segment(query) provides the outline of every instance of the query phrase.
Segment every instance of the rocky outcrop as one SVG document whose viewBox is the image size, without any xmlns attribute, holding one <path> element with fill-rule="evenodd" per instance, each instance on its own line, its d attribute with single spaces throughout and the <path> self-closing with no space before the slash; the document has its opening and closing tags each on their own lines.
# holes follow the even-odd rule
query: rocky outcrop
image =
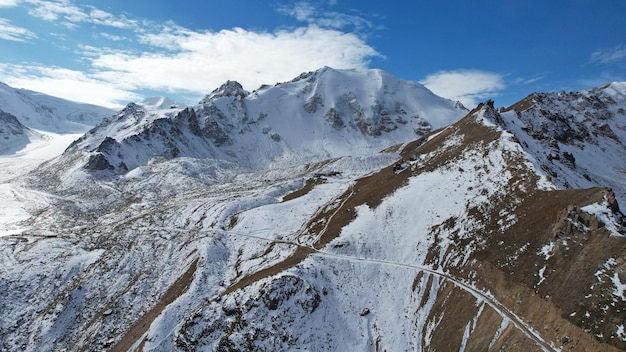
<svg viewBox="0 0 626 352">
<path fill-rule="evenodd" d="M 13 115 L 0 110 L 0 155 L 12 154 L 19 150 L 23 149 L 30 141 L 30 139 L 28 135 L 29 129 L 19 122 L 19 120 Z"/>
</svg>

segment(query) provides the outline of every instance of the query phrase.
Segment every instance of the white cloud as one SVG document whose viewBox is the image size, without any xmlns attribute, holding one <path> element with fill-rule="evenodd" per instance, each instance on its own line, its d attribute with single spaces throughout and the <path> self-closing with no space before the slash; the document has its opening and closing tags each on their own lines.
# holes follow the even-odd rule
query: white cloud
<svg viewBox="0 0 626 352">
<path fill-rule="evenodd" d="M 98 35 L 106 39 L 113 41 L 120 41 L 124 39 L 123 37 L 117 35 L 113 35 L 109 33 L 103 32 Z"/>
<path fill-rule="evenodd" d="M 264 84 L 273 84 L 291 79 L 303 72 L 317 69 L 326 65 L 337 68 L 367 68 L 369 58 L 380 55 L 356 35 L 313 26 L 273 32 L 253 32 L 238 28 L 216 32 L 198 32 L 171 25 L 156 34 L 147 34 L 142 37 L 143 44 L 151 46 L 151 51 L 133 51 L 84 45 L 79 45 L 83 59 L 91 63 L 91 68 L 83 72 L 61 68 L 50 68 L 39 65 L 0 65 L 0 80 L 12 86 L 34 90 L 72 100 L 107 106 L 116 106 L 142 99 L 137 92 L 144 90 L 166 91 L 170 94 L 196 95 L 198 99 L 228 80 L 237 80 L 250 91 Z"/>
<path fill-rule="evenodd" d="M 88 23 L 119 28 L 132 28 L 137 25 L 136 21 L 128 19 L 124 16 L 115 16 L 112 14 L 93 7 L 80 7 L 72 4 L 72 0 L 23 0 L 33 7 L 29 10 L 29 15 L 48 21 L 54 21 L 61 20 L 64 25 L 70 28 L 75 28 L 81 23 Z"/>
<path fill-rule="evenodd" d="M 103 53 L 92 59 L 93 66 L 99 73 L 95 74 L 98 78 L 114 82 L 131 82 L 138 87 L 161 90 L 194 92 L 200 94 L 207 93 L 228 80 L 237 80 L 249 90 L 257 88 L 262 84 L 271 84 L 293 78 L 303 72 L 320 68 L 325 65 L 337 68 L 361 68 L 366 67 L 370 58 L 379 54 L 354 34 L 312 26 L 288 30 L 277 31 L 273 33 L 248 31 L 240 28 L 215 32 L 196 32 L 177 27 L 169 27 L 158 34 L 147 35 L 142 38 L 144 42 L 162 50 L 153 52 L 129 53 L 125 51 Z"/>
<path fill-rule="evenodd" d="M 129 90 L 124 89 L 122 85 L 111 84 L 111 82 L 99 80 L 82 72 L 62 68 L 31 65 L 16 65 L 0 64 L 0 81 L 17 88 L 24 88 L 54 96 L 80 102 L 84 102 L 109 107 L 118 107 L 128 102 L 141 100 L 141 96 Z"/>
<path fill-rule="evenodd" d="M 0 39 L 12 41 L 28 41 L 26 40 L 37 38 L 35 34 L 27 29 L 13 25 L 10 21 L 6 19 L 0 18 Z"/>
<path fill-rule="evenodd" d="M 594 75 L 578 79 L 575 82 L 576 85 L 570 89 L 581 89 L 577 87 L 581 87 L 585 89 L 590 89 L 595 87 L 599 87 L 603 86 L 612 82 L 621 82 L 626 81 L 626 74 L 620 72 L 606 71 L 602 71 L 604 72 L 599 72 Z"/>
<path fill-rule="evenodd" d="M 136 26 L 138 22 L 129 19 L 124 16 L 117 17 L 110 13 L 97 9 L 92 9 L 89 14 L 89 18 L 88 22 L 100 25 L 118 28 L 132 28 Z"/>
<path fill-rule="evenodd" d="M 457 100 L 470 109 L 477 105 L 479 101 L 493 97 L 505 88 L 502 75 L 495 73 L 477 70 L 458 70 L 456 71 L 441 71 L 430 75 L 420 82 L 436 94 L 452 100 Z"/>
<path fill-rule="evenodd" d="M 311 4 L 307 2 L 298 2 L 292 5 L 294 6 L 286 7 L 281 7 L 278 11 L 295 18 L 299 21 L 308 21 L 313 18 L 316 12 L 315 7 Z"/>
<path fill-rule="evenodd" d="M 29 15 L 49 21 L 57 20 L 61 18 L 71 23 L 83 22 L 88 16 L 79 8 L 71 4 L 71 1 L 67 0 L 48 1 L 38 0 L 25 0 L 30 4 L 35 6 L 29 10 Z"/>
<path fill-rule="evenodd" d="M 7 7 L 13 7 L 17 6 L 18 2 L 18 0 L 0 0 L 0 8 Z"/>
<path fill-rule="evenodd" d="M 605 64 L 613 62 L 623 60 L 626 56 L 626 48 L 622 43 L 612 48 L 606 49 L 602 49 L 598 50 L 591 55 L 590 62 L 593 63 Z"/>
</svg>

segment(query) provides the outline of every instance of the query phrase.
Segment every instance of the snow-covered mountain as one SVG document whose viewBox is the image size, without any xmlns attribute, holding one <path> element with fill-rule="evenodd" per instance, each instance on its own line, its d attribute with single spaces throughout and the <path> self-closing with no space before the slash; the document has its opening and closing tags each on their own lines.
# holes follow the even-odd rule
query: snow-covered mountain
<svg viewBox="0 0 626 352">
<path fill-rule="evenodd" d="M 5 112 L 14 116 L 24 125 L 32 129 L 63 134 L 72 133 L 83 133 L 97 124 L 105 117 L 110 116 L 116 112 L 114 110 L 94 105 L 74 102 L 40 93 L 22 89 L 16 89 L 0 82 L 0 108 Z"/>
<path fill-rule="evenodd" d="M 30 140 L 29 136 L 37 132 L 32 131 L 19 122 L 19 120 L 14 116 L 1 110 L 0 111 L 0 155 L 12 154 L 19 150 L 23 149 L 29 142 Z"/>
<path fill-rule="evenodd" d="M 20 231 L 0 238 L 0 350 L 174 351 L 221 350 L 395 351 L 400 350 L 614 351 L 626 348 L 626 254 L 625 220 L 618 207 L 625 177 L 614 157 L 623 154 L 625 91 L 620 82 L 601 89 L 563 94 L 535 94 L 509 109 L 495 109 L 491 101 L 465 112 L 417 84 L 401 81 L 381 71 L 346 71 L 324 68 L 278 85 L 246 93 L 237 82 L 227 82 L 190 108 L 131 104 L 84 135 L 60 156 L 7 185 L 31 216 L 20 222 Z"/>
<path fill-rule="evenodd" d="M 85 168 L 92 170 L 110 170 L 115 173 L 123 173 L 145 165 L 156 156 L 168 159 L 179 157 L 225 160 L 254 169 L 277 163 L 283 165 L 313 162 L 345 155 L 367 154 L 395 144 L 408 141 L 459 119 L 467 111 L 453 107 L 454 103 L 436 96 L 419 84 L 400 80 L 382 71 L 339 71 L 327 67 L 318 71 L 304 74 L 290 82 L 271 87 L 263 87 L 252 93 L 246 92 L 238 82 L 229 81 L 208 95 L 196 106 L 184 109 L 171 108 L 151 110 L 146 106 L 131 104 L 115 116 L 96 127 L 70 149 L 91 154 Z"/>
</svg>

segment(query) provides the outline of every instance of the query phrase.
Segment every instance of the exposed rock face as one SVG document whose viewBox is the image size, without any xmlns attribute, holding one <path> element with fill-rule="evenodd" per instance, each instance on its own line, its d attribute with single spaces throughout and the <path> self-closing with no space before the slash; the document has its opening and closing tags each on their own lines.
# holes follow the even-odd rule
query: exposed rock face
<svg viewBox="0 0 626 352">
<path fill-rule="evenodd" d="M 186 322 L 176 342 L 177 347 L 185 351 L 195 351 L 199 344 L 215 344 L 214 350 L 229 350 L 243 348 L 247 350 L 271 351 L 271 346 L 279 346 L 295 348 L 301 344 L 300 337 L 293 333 L 293 327 L 307 325 L 301 320 L 306 320 L 320 304 L 322 300 L 321 296 L 314 287 L 297 276 L 291 275 L 278 276 L 270 281 L 259 286 L 251 297 L 247 298 L 243 305 L 233 296 L 220 302 L 214 302 L 197 313 Z"/>
<path fill-rule="evenodd" d="M 305 111 L 309 113 L 314 113 L 319 109 L 324 107 L 324 104 L 323 99 L 320 95 L 316 94 L 307 99 L 307 100 L 304 106 Z"/>
<path fill-rule="evenodd" d="M 334 108 L 330 108 L 326 113 L 324 117 L 330 124 L 333 128 L 341 128 L 345 126 L 344 122 L 343 121 Z"/>
<path fill-rule="evenodd" d="M 23 148 L 29 143 L 28 128 L 21 124 L 15 116 L 0 110 L 0 155 L 5 154 L 11 154 Z"/>
</svg>

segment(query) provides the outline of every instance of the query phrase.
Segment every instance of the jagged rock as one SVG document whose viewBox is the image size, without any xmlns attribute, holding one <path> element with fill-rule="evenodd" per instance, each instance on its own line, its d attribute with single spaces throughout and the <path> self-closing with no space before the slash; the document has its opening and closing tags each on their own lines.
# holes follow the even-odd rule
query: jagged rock
<svg viewBox="0 0 626 352">
<path fill-rule="evenodd" d="M 324 105 L 323 98 L 317 94 L 316 94 L 307 99 L 307 100 L 304 106 L 305 111 L 309 113 L 314 113 L 320 108 L 324 107 Z"/>
<path fill-rule="evenodd" d="M 337 112 L 334 108 L 330 108 L 325 114 L 324 117 L 331 125 L 334 128 L 341 128 L 345 126 L 344 122 L 343 121 Z"/>
<path fill-rule="evenodd" d="M 30 141 L 27 131 L 33 133 L 25 126 L 13 115 L 0 110 L 0 155 L 6 153 L 12 153 L 25 147 Z"/>
<path fill-rule="evenodd" d="M 116 169 L 109 162 L 105 156 L 101 153 L 98 153 L 91 156 L 88 161 L 85 165 L 85 169 L 89 170 L 98 171 L 107 170 L 111 170 Z"/>
</svg>

